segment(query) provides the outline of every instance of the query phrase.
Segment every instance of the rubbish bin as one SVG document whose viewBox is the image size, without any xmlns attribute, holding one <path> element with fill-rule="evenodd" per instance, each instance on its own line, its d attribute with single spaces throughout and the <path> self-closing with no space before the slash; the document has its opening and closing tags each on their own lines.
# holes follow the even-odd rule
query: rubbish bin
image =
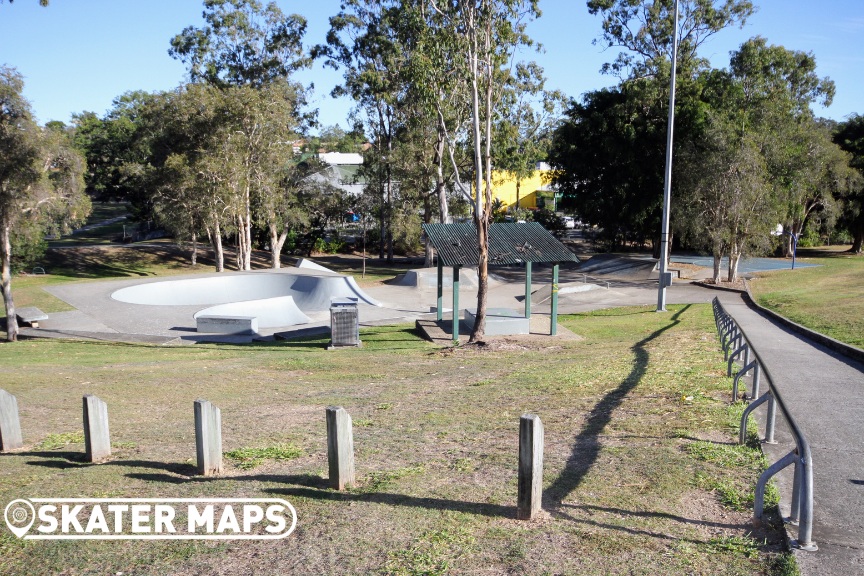
<svg viewBox="0 0 864 576">
<path fill-rule="evenodd" d="M 341 298 L 331 300 L 330 312 L 331 320 L 331 339 L 330 348 L 352 346 L 356 347 L 361 345 L 359 334 L 359 323 L 358 302 L 358 298 Z"/>
</svg>

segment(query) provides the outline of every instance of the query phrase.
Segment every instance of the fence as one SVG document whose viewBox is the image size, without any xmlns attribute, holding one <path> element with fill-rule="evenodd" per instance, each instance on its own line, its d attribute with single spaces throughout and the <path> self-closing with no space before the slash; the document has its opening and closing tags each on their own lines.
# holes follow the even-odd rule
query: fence
<svg viewBox="0 0 864 576">
<path fill-rule="evenodd" d="M 746 427 L 749 416 L 757 408 L 767 403 L 765 443 L 774 444 L 776 417 L 778 407 L 795 442 L 795 448 L 770 466 L 761 474 L 756 486 L 754 502 L 754 517 L 760 521 L 764 511 L 764 499 L 766 486 L 771 478 L 789 465 L 795 465 L 789 522 L 798 525 L 798 539 L 791 542 L 794 547 L 810 552 L 819 549 L 812 540 L 813 500 L 813 466 L 810 446 L 794 419 L 787 409 L 766 366 L 744 331 L 725 310 L 716 296 L 713 301 L 714 316 L 721 344 L 727 364 L 727 375 L 732 376 L 734 362 L 739 359 L 741 366 L 734 375 L 733 386 L 733 402 L 739 398 L 739 384 L 744 376 L 752 372 L 752 394 L 747 398 L 751 401 L 742 415 L 738 441 L 743 444 L 746 440 Z M 764 380 L 766 391 L 759 395 Z"/>
</svg>

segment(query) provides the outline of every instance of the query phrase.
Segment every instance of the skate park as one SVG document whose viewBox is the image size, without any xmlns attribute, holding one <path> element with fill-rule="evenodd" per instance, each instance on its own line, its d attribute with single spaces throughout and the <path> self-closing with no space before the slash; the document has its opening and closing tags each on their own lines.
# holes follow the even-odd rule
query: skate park
<svg viewBox="0 0 864 576">
<path fill-rule="evenodd" d="M 200 342 L 240 343 L 328 332 L 332 300 L 356 299 L 361 326 L 409 323 L 422 319 L 435 319 L 437 268 L 415 268 L 384 282 L 368 283 L 333 271 L 309 259 L 300 259 L 295 266 L 271 270 L 193 274 L 158 278 L 114 280 L 46 286 L 45 290 L 75 309 L 67 312 L 53 312 L 35 328 L 24 328 L 22 333 L 32 337 L 62 337 L 169 344 L 192 344 Z M 623 256 L 602 255 L 582 263 L 563 266 L 560 271 L 558 311 L 562 314 L 626 305 L 649 305 L 656 301 L 657 274 L 654 261 Z M 489 278 L 488 302 L 489 308 L 525 310 L 525 268 L 520 266 L 491 266 Z M 551 288 L 551 267 L 537 266 L 531 281 L 532 334 L 548 334 Z M 248 334 L 205 333 L 198 330 L 196 317 L 204 316 L 257 317 L 257 330 Z M 670 291 L 670 303 L 710 302 L 713 291 L 692 284 L 686 278 L 678 280 Z M 460 310 L 476 306 L 477 270 L 462 269 L 459 288 Z M 443 276 L 444 319 L 452 320 L 452 275 L 446 269 Z"/>
</svg>

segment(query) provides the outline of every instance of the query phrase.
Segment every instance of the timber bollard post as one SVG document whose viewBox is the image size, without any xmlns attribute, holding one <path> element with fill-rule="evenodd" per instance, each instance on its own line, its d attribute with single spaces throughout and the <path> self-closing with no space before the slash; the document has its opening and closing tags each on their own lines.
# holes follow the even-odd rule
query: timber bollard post
<svg viewBox="0 0 864 576">
<path fill-rule="evenodd" d="M 543 470 L 544 428 L 541 420 L 537 415 L 525 414 L 520 419 L 517 512 L 517 519 L 531 520 L 535 518 L 541 509 Z"/>
<path fill-rule="evenodd" d="M 111 456 L 111 448 L 107 404 L 96 396 L 87 394 L 83 398 L 83 418 L 85 442 L 85 459 L 89 462 L 97 462 Z"/>
<path fill-rule="evenodd" d="M 0 452 L 6 452 L 23 447 L 23 441 L 20 424 L 17 401 L 16 397 L 7 391 L 0 389 Z"/>
<path fill-rule="evenodd" d="M 194 409 L 196 442 L 197 470 L 200 475 L 207 476 L 222 473 L 221 410 L 207 400 L 199 399 L 194 401 Z"/>
<path fill-rule="evenodd" d="M 354 458 L 352 424 L 352 420 L 345 408 L 331 406 L 326 408 L 326 417 L 329 477 L 330 487 L 340 491 L 355 484 Z"/>
</svg>

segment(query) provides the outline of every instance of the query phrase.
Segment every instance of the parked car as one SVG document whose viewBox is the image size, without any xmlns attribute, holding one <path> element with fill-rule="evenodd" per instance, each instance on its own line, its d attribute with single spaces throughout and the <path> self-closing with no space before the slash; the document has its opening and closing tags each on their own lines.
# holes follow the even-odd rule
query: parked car
<svg viewBox="0 0 864 576">
<path fill-rule="evenodd" d="M 577 226 L 576 225 L 574 218 L 569 216 L 566 216 L 562 217 L 562 222 L 565 228 L 568 229 L 573 229 Z"/>
</svg>

